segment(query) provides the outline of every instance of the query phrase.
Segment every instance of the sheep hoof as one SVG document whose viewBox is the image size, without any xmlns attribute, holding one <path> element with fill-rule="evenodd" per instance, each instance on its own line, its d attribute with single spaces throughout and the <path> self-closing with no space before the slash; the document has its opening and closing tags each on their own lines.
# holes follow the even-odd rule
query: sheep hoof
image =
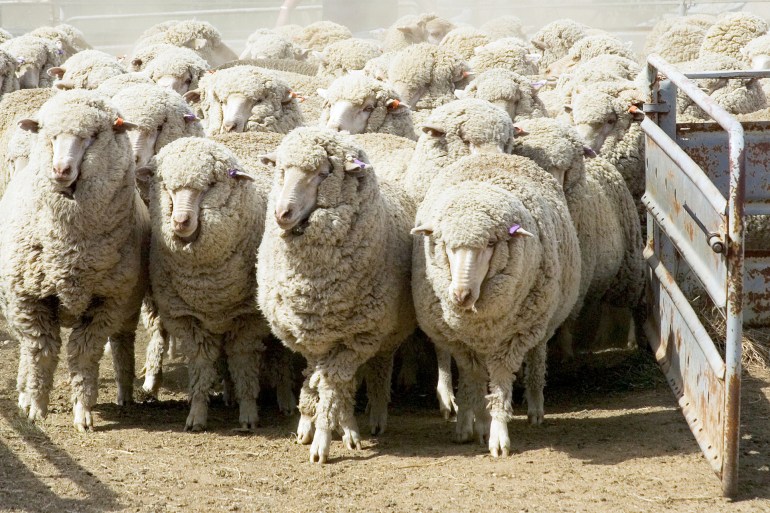
<svg viewBox="0 0 770 513">
<path fill-rule="evenodd" d="M 196 433 L 205 431 L 206 428 L 205 425 L 197 424 L 187 424 L 185 427 L 185 431 Z"/>
<path fill-rule="evenodd" d="M 148 396 L 153 398 L 157 398 L 158 393 L 160 385 L 160 375 L 153 373 L 145 373 L 145 378 L 142 387 L 142 391 Z"/>
<path fill-rule="evenodd" d="M 313 441 L 314 435 L 314 428 L 312 420 L 310 418 L 303 415 L 300 419 L 297 430 L 297 443 L 304 445 L 308 445 Z"/>
<path fill-rule="evenodd" d="M 47 414 L 47 406 L 40 404 L 38 404 L 33 400 L 30 405 L 25 409 L 25 415 L 29 421 L 34 422 L 42 421 L 46 418 Z"/>
<path fill-rule="evenodd" d="M 91 410 L 78 400 L 73 407 L 74 418 L 73 423 L 76 429 L 80 432 L 93 431 L 93 418 Z"/>
<path fill-rule="evenodd" d="M 325 429 L 317 429 L 310 449 L 310 463 L 326 463 L 329 455 L 332 436 L 331 430 Z"/>
<path fill-rule="evenodd" d="M 543 424 L 544 418 L 544 413 L 542 412 L 537 412 L 535 413 L 529 413 L 528 416 L 528 421 L 530 425 L 535 426 L 539 426 Z"/>
<path fill-rule="evenodd" d="M 133 396 L 133 390 L 127 390 L 123 387 L 119 386 L 117 395 L 116 404 L 119 406 L 126 406 L 134 403 Z"/>
<path fill-rule="evenodd" d="M 503 456 L 504 457 L 510 455 L 510 439 L 508 434 L 507 423 L 501 420 L 492 419 L 490 426 L 489 445 L 490 454 L 495 458 Z"/>
<path fill-rule="evenodd" d="M 241 428 L 252 430 L 256 428 L 259 422 L 258 409 L 256 399 L 243 399 L 240 403 L 240 416 L 239 420 Z"/>
<path fill-rule="evenodd" d="M 361 450 L 362 446 L 359 432 L 357 430 L 350 428 L 344 428 L 343 433 L 343 443 L 347 449 L 352 450 Z"/>
<path fill-rule="evenodd" d="M 381 435 L 384 434 L 387 426 L 387 406 L 385 406 L 384 411 L 376 412 L 374 407 L 370 412 L 369 419 L 370 431 L 373 436 Z"/>
<path fill-rule="evenodd" d="M 451 391 L 441 386 L 437 386 L 437 395 L 440 411 L 445 421 L 449 421 L 452 415 L 458 411 L 458 409 L 454 395 Z"/>
<path fill-rule="evenodd" d="M 455 436 L 455 443 L 466 443 L 472 440 L 474 431 L 473 426 L 473 413 L 467 410 L 459 410 L 457 414 L 457 420 Z"/>
</svg>

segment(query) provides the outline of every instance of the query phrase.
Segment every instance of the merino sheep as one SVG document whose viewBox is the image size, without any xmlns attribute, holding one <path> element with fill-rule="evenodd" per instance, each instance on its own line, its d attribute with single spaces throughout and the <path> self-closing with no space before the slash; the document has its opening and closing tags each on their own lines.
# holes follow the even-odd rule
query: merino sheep
<svg viewBox="0 0 770 513">
<path fill-rule="evenodd" d="M 207 74 L 200 82 L 200 87 L 187 93 L 184 98 L 191 102 L 199 102 L 204 118 L 204 124 L 207 134 L 249 131 L 271 131 L 286 133 L 305 123 L 296 95 L 285 82 L 277 78 L 275 74 L 268 74 L 253 66 L 236 66 Z"/>
<path fill-rule="evenodd" d="M 459 99 L 468 98 L 475 98 L 488 101 L 506 111 L 512 120 L 542 117 L 549 115 L 545 106 L 536 93 L 543 86 L 543 82 L 535 82 L 530 78 L 506 69 L 491 69 L 478 75 L 463 89 L 456 90 L 455 94 Z"/>
<path fill-rule="evenodd" d="M 15 91 L 19 89 L 19 81 L 16 74 L 17 64 L 16 59 L 6 51 L 0 49 L 0 97 L 8 93 Z"/>
<path fill-rule="evenodd" d="M 161 86 L 172 90 L 182 95 L 186 94 L 189 90 L 197 89 L 199 81 L 210 68 L 207 62 L 196 53 L 188 48 L 180 48 L 174 47 L 160 53 L 144 68 L 144 72 L 156 83 Z"/>
<path fill-rule="evenodd" d="M 744 59 L 748 60 L 751 67 L 751 69 L 758 70 L 770 69 L 770 35 L 763 35 L 750 41 L 746 46 L 741 49 L 741 53 Z"/>
<path fill-rule="evenodd" d="M 303 28 L 302 32 L 293 38 L 295 44 L 302 48 L 318 51 L 323 51 L 326 47 L 335 42 L 353 37 L 352 32 L 345 26 L 329 21 L 325 20 L 315 22 Z"/>
<path fill-rule="evenodd" d="M 639 64 L 634 61 L 615 55 L 600 55 L 578 65 L 570 74 L 561 76 L 557 82 L 554 90 L 555 94 L 552 98 L 553 103 L 547 105 L 550 114 L 554 116 L 563 111 L 564 105 L 570 105 L 572 101 L 572 94 L 584 91 L 590 91 L 594 84 L 606 82 L 625 84 L 639 80 L 642 76 Z M 643 87 L 648 86 L 644 83 Z"/>
<path fill-rule="evenodd" d="M 275 164 L 275 180 L 268 204 L 268 212 L 275 214 L 267 220 L 257 268 L 259 306 L 274 332 L 290 349 L 300 352 L 309 362 L 300 396 L 299 409 L 302 415 L 297 430 L 298 442 L 311 443 L 310 460 L 324 464 L 328 459 L 333 430 L 342 431 L 344 444 L 350 449 L 360 448 L 359 430 L 353 413 L 356 371 L 369 360 L 364 370 L 369 394 L 370 429 L 373 434 L 385 431 L 390 388 L 393 351 L 415 328 L 410 289 L 411 238 L 408 231 L 414 216 L 414 204 L 400 187 L 386 182 L 379 184 L 364 152 L 345 136 L 322 128 L 306 127 L 296 129 L 286 136 L 275 154 L 264 159 Z"/>
<path fill-rule="evenodd" d="M 298 59 L 304 59 L 307 52 L 302 50 L 293 44 L 290 39 L 270 29 L 258 29 L 248 37 L 244 51 L 240 55 L 239 59 L 285 59 L 289 60 Z"/>
<path fill-rule="evenodd" d="M 177 46 L 165 43 L 155 43 L 141 46 L 135 49 L 132 55 L 128 60 L 129 62 L 128 66 L 130 70 L 136 72 L 144 70 L 148 64 L 160 54 L 170 49 L 178 48 Z"/>
<path fill-rule="evenodd" d="M 751 40 L 761 36 L 768 32 L 769 24 L 762 18 L 749 12 L 734 12 L 721 15 L 707 31 L 703 39 L 700 51 L 700 57 L 704 57 L 710 54 L 722 55 L 740 61 L 742 60 L 741 49 L 748 44 Z"/>
<path fill-rule="evenodd" d="M 439 45 L 455 52 L 467 61 L 473 57 L 475 49 L 489 44 L 492 40 L 487 34 L 480 30 L 470 27 L 460 27 L 452 30 L 442 39 Z"/>
<path fill-rule="evenodd" d="M 529 158 L 554 176 L 562 186 L 579 241 L 581 252 L 581 279 L 580 292 L 569 321 L 560 331 L 561 345 L 566 357 L 572 354 L 572 323 L 576 321 L 585 303 L 591 305 L 603 301 L 630 308 L 639 320 L 642 312 L 641 301 L 644 287 L 641 228 L 634 201 L 622 176 L 611 164 L 588 149 L 574 129 L 553 119 L 543 118 L 520 121 L 517 125 L 521 130 L 514 141 L 513 153 Z"/>
<path fill-rule="evenodd" d="M 370 132 L 354 135 L 353 140 L 365 151 L 379 179 L 386 181 L 401 181 L 405 175 L 408 166 L 412 158 L 416 144 L 413 139 L 391 134 Z"/>
<path fill-rule="evenodd" d="M 418 211 L 412 233 L 423 236 L 415 240 L 412 281 L 415 309 L 420 327 L 437 344 L 450 350 L 458 363 L 460 378 L 457 400 L 456 441 L 469 441 L 475 433 L 481 443 L 487 441 L 492 457 L 507 456 L 511 449 L 507 426 L 512 417 L 512 387 L 516 373 L 526 361 L 525 384 L 529 423 L 540 425 L 544 418 L 543 391 L 545 383 L 546 343 L 568 316 L 578 298 L 581 263 L 579 244 L 561 188 L 554 178 L 528 158 L 512 155 L 472 155 L 461 159 L 442 171 L 434 182 Z"/>
<path fill-rule="evenodd" d="M 64 62 L 61 66 L 53 67 L 48 70 L 48 75 L 56 78 L 53 87 L 63 90 L 72 89 L 95 89 L 103 82 L 115 76 L 127 73 L 127 71 L 115 57 L 97 50 L 85 50 L 75 54 Z"/>
<path fill-rule="evenodd" d="M 544 70 L 553 63 L 565 56 L 575 43 L 579 40 L 587 36 L 587 32 L 588 28 L 584 25 L 571 19 L 558 19 L 541 28 L 534 36 L 531 40 L 532 45 L 542 53 L 542 57 L 538 63 L 541 70 Z"/>
<path fill-rule="evenodd" d="M 403 103 L 400 96 L 384 82 L 377 81 L 362 75 L 349 75 L 337 79 L 326 89 L 317 91 L 326 101 L 320 120 L 320 124 L 329 128 L 354 134 L 377 132 L 392 134 L 416 140 L 409 106 Z"/>
<path fill-rule="evenodd" d="M 155 83 L 145 74 L 140 72 L 131 72 L 115 76 L 102 82 L 97 88 L 97 90 L 108 96 L 112 97 L 122 90 L 126 88 L 142 84 L 147 85 L 151 85 Z"/>
<path fill-rule="evenodd" d="M 221 34 L 214 26 L 207 22 L 194 20 L 186 20 L 177 22 L 170 22 L 161 30 L 140 39 L 134 51 L 134 57 L 136 57 L 138 50 L 149 45 L 165 44 L 192 49 L 208 62 L 211 67 L 215 67 L 238 58 L 236 54 L 223 42 Z"/>
<path fill-rule="evenodd" d="M 18 379 L 19 407 L 32 422 L 45 417 L 61 344 L 60 327 L 72 327 L 67 349 L 75 428 L 82 431 L 93 429 L 92 409 L 97 400 L 99 360 L 109 337 L 118 387 L 118 405 L 132 401 L 135 329 L 146 284 L 146 245 L 149 225 L 146 209 L 136 191 L 133 160 L 125 131 L 133 128 L 101 94 L 84 90 L 60 92 L 47 101 L 33 119 L 21 120 L 20 127 L 37 132 L 27 169 L 12 181 L 0 204 L 0 306 L 21 349 Z"/>
<path fill-rule="evenodd" d="M 50 41 L 55 47 L 60 56 L 62 61 L 65 61 L 78 52 L 87 49 L 80 46 L 77 41 L 73 40 L 74 33 L 66 32 L 60 28 L 61 26 L 54 27 L 48 26 L 43 26 L 35 29 L 28 33 L 29 35 L 42 38 Z M 73 27 L 69 26 L 71 30 L 77 30 Z M 82 33 L 79 34 L 82 38 Z"/>
<path fill-rule="evenodd" d="M 496 17 L 481 25 L 480 30 L 489 36 L 490 40 L 494 40 L 511 37 L 522 39 L 526 38 L 525 32 L 520 18 L 508 15 Z"/>
<path fill-rule="evenodd" d="M 408 15 L 401 18 L 395 22 L 387 29 L 384 40 L 384 49 L 389 52 L 402 50 L 410 45 L 426 42 L 433 44 L 439 44 L 442 39 L 455 27 L 451 22 L 432 13 L 424 13 L 419 15 Z"/>
<path fill-rule="evenodd" d="M 495 68 L 501 68 L 516 72 L 523 75 L 538 75 L 538 68 L 535 57 L 523 41 L 517 38 L 505 38 L 496 40 L 484 46 L 476 48 L 474 55 L 470 60 L 470 67 L 474 73 L 480 73 Z"/>
<path fill-rule="evenodd" d="M 656 23 L 647 35 L 643 52 L 644 56 L 655 52 L 655 48 L 665 47 L 665 36 L 663 36 L 676 27 L 694 27 L 702 30 L 704 34 L 716 20 L 715 16 L 703 14 L 695 14 L 697 15 L 679 16 L 665 18 Z M 697 47 L 700 48 L 700 40 Z M 697 53 L 696 55 L 691 58 L 697 58 Z"/>
<path fill-rule="evenodd" d="M 64 35 L 67 40 L 67 43 L 77 52 L 84 51 L 93 47 L 86 41 L 84 33 L 75 27 L 69 24 L 64 23 L 55 26 L 54 28 Z"/>
<path fill-rule="evenodd" d="M 50 87 L 53 79 L 47 74 L 48 69 L 59 65 L 63 59 L 60 52 L 50 40 L 28 35 L 23 35 L 0 44 L 0 48 L 15 58 L 17 62 L 17 68 L 16 72 L 21 90 L 41 87 Z"/>
<path fill-rule="evenodd" d="M 376 43 L 360 39 L 352 38 L 335 42 L 327 46 L 317 57 L 320 62 L 318 70 L 318 75 L 324 77 L 329 77 L 333 78 L 343 76 L 351 71 L 362 70 L 368 61 L 378 56 L 382 53 L 380 48 Z"/>
<path fill-rule="evenodd" d="M 668 62 L 675 64 L 691 61 L 697 59 L 700 53 L 701 44 L 706 33 L 706 29 L 694 23 L 683 23 L 674 25 L 660 35 L 655 44 L 649 48 L 649 53 L 656 53 L 660 55 Z"/>
<path fill-rule="evenodd" d="M 584 38 L 576 42 L 565 56 L 548 66 L 545 71 L 546 76 L 560 76 L 561 74 L 568 73 L 581 63 L 585 62 L 600 55 L 614 55 L 634 61 L 636 57 L 627 44 L 620 41 L 614 37 L 606 35 L 598 35 Z"/>
<path fill-rule="evenodd" d="M 152 222 L 150 273 L 152 290 L 162 325 L 179 343 L 187 358 L 189 368 L 191 408 L 185 424 L 185 430 L 200 431 L 207 427 L 208 395 L 216 377 L 215 363 L 221 353 L 225 355 L 240 409 L 239 423 L 242 429 L 254 429 L 258 423 L 259 362 L 264 346 L 261 341 L 270 333 L 255 304 L 256 281 L 254 272 L 257 250 L 264 224 L 264 200 L 252 182 L 255 178 L 244 172 L 232 154 L 222 145 L 204 138 L 179 138 L 162 149 L 148 167 L 140 168 L 140 173 L 152 175 L 150 190 L 150 210 Z"/>
</svg>

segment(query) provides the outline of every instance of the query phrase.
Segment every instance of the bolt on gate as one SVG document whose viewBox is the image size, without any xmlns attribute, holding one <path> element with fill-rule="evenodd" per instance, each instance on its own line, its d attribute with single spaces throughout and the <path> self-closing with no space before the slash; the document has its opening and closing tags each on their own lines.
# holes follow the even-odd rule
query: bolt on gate
<svg viewBox="0 0 770 513">
<path fill-rule="evenodd" d="M 644 106 L 646 117 L 640 126 L 645 134 L 646 188 L 643 200 L 648 212 L 648 232 L 644 255 L 648 280 L 648 319 L 644 329 L 660 366 L 705 457 L 721 480 L 724 496 L 736 494 L 740 420 L 742 325 L 770 326 L 770 237 L 762 231 L 764 220 L 770 232 L 770 200 L 770 122 L 741 124 L 689 79 L 708 78 L 753 79 L 770 76 L 769 71 L 739 71 L 682 73 L 657 55 L 649 55 L 646 70 L 652 101 Z M 706 293 L 726 321 L 723 358 L 688 299 Z M 676 123 L 677 91 L 696 104 L 716 122 Z"/>
</svg>

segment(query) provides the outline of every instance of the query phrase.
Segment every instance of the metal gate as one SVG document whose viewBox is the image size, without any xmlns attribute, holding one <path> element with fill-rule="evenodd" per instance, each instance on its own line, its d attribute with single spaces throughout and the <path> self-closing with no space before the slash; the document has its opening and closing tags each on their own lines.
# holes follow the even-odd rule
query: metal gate
<svg viewBox="0 0 770 513">
<path fill-rule="evenodd" d="M 648 211 L 648 231 L 645 252 L 649 284 L 647 335 L 656 357 L 677 399 L 688 424 L 705 456 L 721 480 L 724 495 L 731 496 L 736 493 L 740 418 L 742 331 L 744 322 L 756 325 L 768 325 L 770 298 L 770 244 L 745 245 L 744 229 L 746 216 L 770 215 L 770 175 L 767 171 L 770 160 L 770 123 L 758 123 L 742 125 L 704 93 L 690 78 L 753 78 L 770 76 L 768 72 L 745 71 L 692 73 L 685 76 L 657 55 L 650 55 L 647 64 L 653 101 L 645 106 L 646 118 L 642 123 L 646 146 L 646 191 L 643 199 Z M 689 299 L 699 293 L 708 295 L 726 321 L 722 355 L 697 315 Z M 676 124 L 677 88 L 717 122 Z"/>
</svg>

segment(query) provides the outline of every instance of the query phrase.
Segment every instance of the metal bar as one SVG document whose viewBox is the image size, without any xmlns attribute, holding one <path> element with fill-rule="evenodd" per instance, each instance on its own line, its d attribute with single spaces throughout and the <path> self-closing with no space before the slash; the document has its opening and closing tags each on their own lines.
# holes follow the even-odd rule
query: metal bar
<svg viewBox="0 0 770 513">
<path fill-rule="evenodd" d="M 82 15 L 70 17 L 63 21 L 67 23 L 75 21 L 82 21 L 108 19 L 129 19 L 155 17 L 200 16 L 198 15 L 253 13 L 279 12 L 279 7 L 262 7 L 260 8 L 241 8 L 219 9 L 195 10 L 177 11 L 155 12 L 130 13 L 122 14 L 96 15 Z M 294 11 L 307 11 L 322 10 L 321 5 L 296 6 Z"/>
<path fill-rule="evenodd" d="M 726 367 L 712 340 L 698 318 L 696 313 L 685 296 L 678 287 L 674 278 L 657 257 L 651 247 L 647 246 L 644 250 L 644 257 L 660 283 L 670 297 L 688 327 L 695 337 L 714 374 L 721 380 L 725 378 Z"/>
<path fill-rule="evenodd" d="M 743 78 L 766 78 L 770 77 L 770 70 L 735 70 L 731 71 L 716 71 L 692 72 L 684 73 L 684 76 L 690 79 L 726 78 L 732 79 Z"/>
<path fill-rule="evenodd" d="M 705 196 L 713 208 L 718 212 L 722 214 L 726 214 L 727 208 L 727 201 L 709 178 L 692 158 L 656 124 L 650 119 L 646 117 L 640 124 L 642 129 L 673 161 Z"/>
</svg>

